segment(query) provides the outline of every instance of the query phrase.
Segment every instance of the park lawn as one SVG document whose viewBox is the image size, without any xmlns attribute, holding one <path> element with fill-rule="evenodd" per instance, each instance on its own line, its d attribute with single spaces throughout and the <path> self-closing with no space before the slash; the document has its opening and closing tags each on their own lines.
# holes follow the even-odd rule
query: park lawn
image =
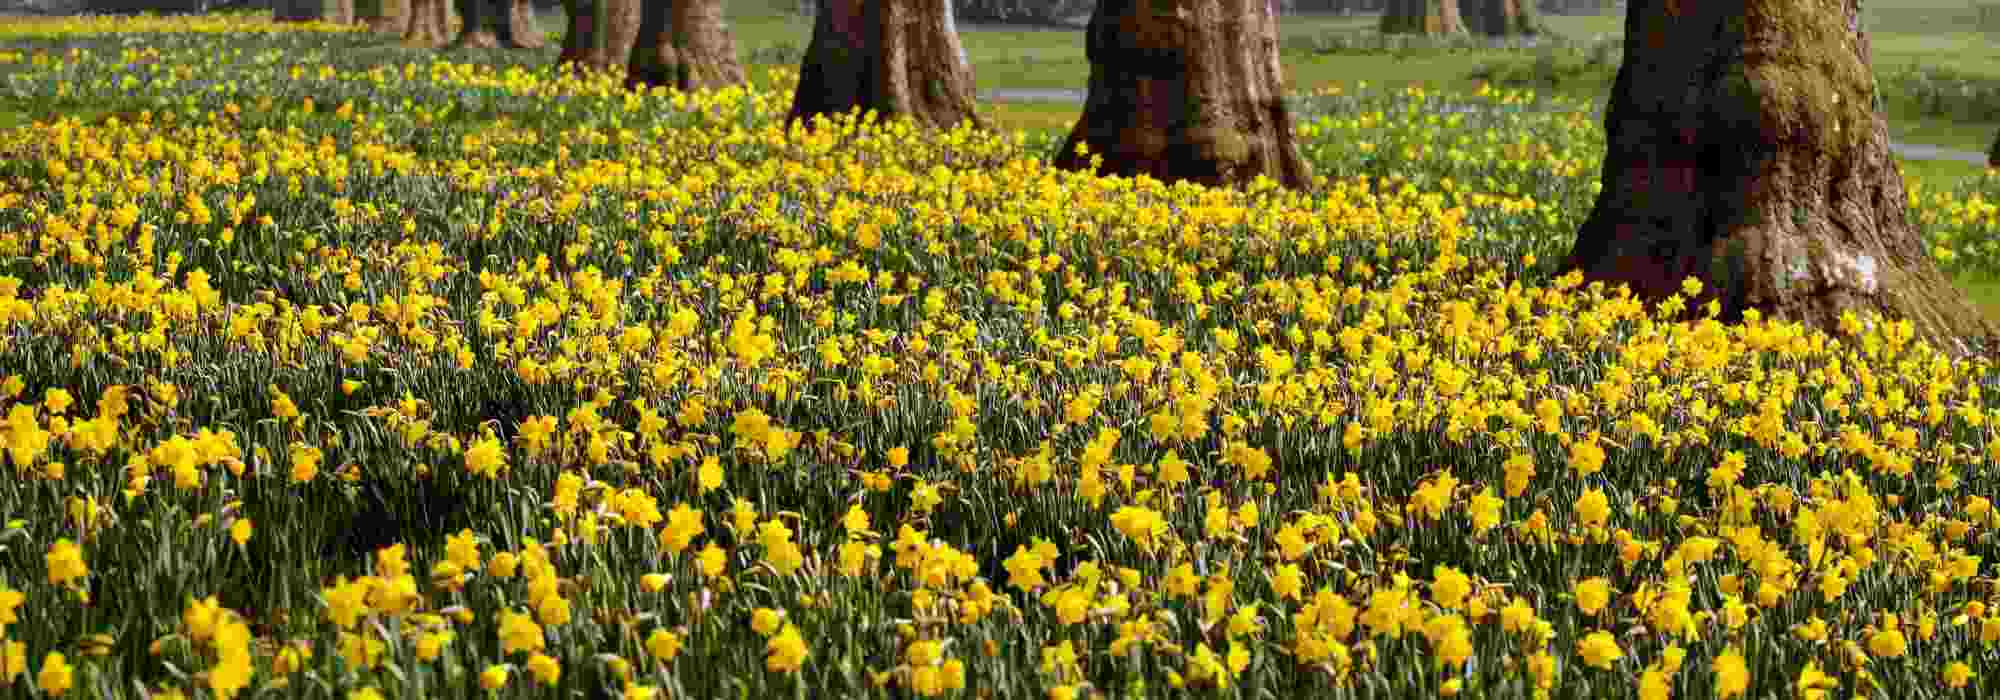
<svg viewBox="0 0 2000 700">
<path fill-rule="evenodd" d="M 1290 47 L 1284 58 L 1287 83 L 1297 91 L 1363 80 L 1384 86 L 1423 85 L 1432 89 L 1472 89 L 1477 87 L 1476 70 L 1495 61 L 1519 60 L 1538 51 L 1473 50 L 1424 54 L 1319 55 L 1297 49 L 1300 42 L 1324 34 L 1373 35 L 1376 19 L 1373 15 L 1347 16 L 1304 14 L 1287 16 L 1281 24 L 1281 44 Z M 1967 27 L 1976 26 L 1977 12 L 1965 3 L 1948 0 L 1909 0 L 1869 5 L 1869 24 L 1878 72 L 1917 65 L 2000 79 L 2000 41 Z M 1084 89 L 1090 73 L 1080 30 L 964 24 L 959 31 L 981 91 L 1016 89 Z M 811 19 L 793 13 L 773 12 L 766 6 L 747 4 L 733 11 L 732 26 L 744 55 L 795 62 L 810 38 Z M 1888 104 L 1892 135 L 1900 140 L 1982 152 L 1992 143 L 1995 124 L 1926 116 L 1908 105 Z M 1622 17 L 1610 14 L 1593 16 L 1544 15 L 1543 19 L 1556 35 L 1579 41 L 1614 39 L 1622 35 Z M 1601 100 L 1609 88 L 1612 72 L 1606 69 L 1544 89 L 1572 98 Z M 1033 111 L 1010 107 L 1009 114 Z"/>
</svg>

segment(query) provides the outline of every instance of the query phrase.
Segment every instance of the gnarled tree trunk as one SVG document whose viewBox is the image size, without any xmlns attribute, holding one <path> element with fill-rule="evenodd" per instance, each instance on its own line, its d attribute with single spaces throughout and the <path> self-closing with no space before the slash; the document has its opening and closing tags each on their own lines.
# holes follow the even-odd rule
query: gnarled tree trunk
<svg viewBox="0 0 2000 700">
<path fill-rule="evenodd" d="M 452 45 L 463 47 L 490 48 L 540 48 L 544 43 L 543 35 L 535 21 L 535 15 L 525 0 L 454 0 L 464 24 Z"/>
<path fill-rule="evenodd" d="M 627 86 L 668 86 L 685 91 L 711 89 L 745 82 L 744 70 L 737 58 L 734 40 L 728 29 L 720 0 L 642 0 L 641 21 L 629 56 Z"/>
<path fill-rule="evenodd" d="M 632 53 L 639 31 L 641 4 L 639 0 L 567 0 L 568 25 L 558 62 L 602 71 L 625 65 Z"/>
<path fill-rule="evenodd" d="M 354 0 L 277 0 L 273 6 L 275 21 L 322 21 L 331 23 L 346 24 L 354 22 Z"/>
<path fill-rule="evenodd" d="M 1464 0 L 1460 5 L 1460 13 L 1466 27 L 1473 33 L 1490 36 L 1529 36 L 1543 33 L 1544 28 L 1532 0 Z"/>
<path fill-rule="evenodd" d="M 452 5 L 444 0 L 410 0 L 410 18 L 404 34 L 405 43 L 421 46 L 433 47 L 442 45 L 448 41 L 450 36 Z"/>
<path fill-rule="evenodd" d="M 1885 118 L 1874 108 L 1875 85 L 1856 0 L 1631 0 L 1626 21 L 1624 60 L 1616 77 L 1605 120 L 1608 138 L 1601 192 L 1566 263 L 1592 280 L 1627 284 L 1640 298 L 1657 300 L 1674 293 L 1688 276 L 1700 279 L 1706 288 L 1694 305 L 1718 299 L 1725 318 L 1739 318 L 1747 309 L 1832 330 L 1844 310 L 1873 311 L 1912 320 L 1922 334 L 1958 350 L 1967 346 L 1951 339 L 1987 336 L 1995 328 L 1938 269 L 1907 215 L 1903 181 L 1889 153 Z"/>
<path fill-rule="evenodd" d="M 1466 32 L 1466 25 L 1462 18 L 1458 0 L 1387 0 L 1381 16 L 1379 28 L 1382 33 L 1407 33 L 1433 35 L 1457 34 Z"/>
<path fill-rule="evenodd" d="M 821 0 L 816 13 L 813 35 L 802 63 L 800 81 L 787 119 L 809 123 L 815 115 L 838 115 L 854 110 L 875 110 L 881 117 L 907 116 L 917 123 L 936 128 L 951 128 L 969 120 L 978 125 L 972 69 L 957 36 L 951 0 Z"/>
<path fill-rule="evenodd" d="M 1076 154 L 1079 142 L 1103 157 L 1102 173 L 1128 176 L 1145 174 L 1164 181 L 1189 180 L 1211 185 L 1245 184 L 1262 174 L 1289 187 L 1302 187 L 1309 175 L 1297 148 L 1292 121 L 1283 94 L 1276 11 L 1268 0 L 1101 0 L 1088 29 L 1086 48 L 1092 65 L 1086 109 L 1054 162 L 1058 168 L 1088 169 L 1089 157 Z"/>
</svg>

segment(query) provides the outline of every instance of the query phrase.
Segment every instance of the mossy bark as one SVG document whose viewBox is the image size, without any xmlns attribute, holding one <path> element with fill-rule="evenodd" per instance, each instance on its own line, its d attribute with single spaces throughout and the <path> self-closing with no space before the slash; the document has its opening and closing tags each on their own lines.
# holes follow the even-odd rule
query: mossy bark
<svg viewBox="0 0 2000 700">
<path fill-rule="evenodd" d="M 686 91 L 712 89 L 745 82 L 745 74 L 725 18 L 721 0 L 642 0 L 640 20 L 627 65 L 627 86 L 667 86 Z"/>
<path fill-rule="evenodd" d="M 1967 339 L 1987 337 L 1996 329 L 1939 270 L 1907 215 L 1903 182 L 1888 149 L 1886 122 L 1877 108 L 1869 45 L 1855 0 L 1735 0 L 1731 2 L 1631 0 L 1626 21 L 1624 61 L 1617 73 L 1605 118 L 1608 142 L 1599 196 L 1565 264 L 1593 281 L 1627 285 L 1640 298 L 1657 301 L 1675 293 L 1688 276 L 1702 280 L 1705 290 L 1690 306 L 1718 301 L 1725 319 L 1740 319 L 1747 310 L 1831 330 L 1845 311 L 1872 311 L 1913 321 L 1920 333 L 1949 348 L 1970 349 Z"/>
<path fill-rule="evenodd" d="M 1382 33 L 1438 35 L 1461 34 L 1467 31 L 1458 0 L 1387 0 L 1382 13 L 1379 28 Z"/>
<path fill-rule="evenodd" d="M 1532 0 L 1464 0 L 1460 5 L 1461 16 L 1468 30 L 1473 33 L 1489 36 L 1530 36 L 1542 34 L 1545 29 Z"/>
<path fill-rule="evenodd" d="M 1057 168 L 1088 169 L 1091 156 L 1076 154 L 1079 143 L 1103 158 L 1101 173 L 1130 176 L 1144 174 L 1163 181 L 1189 180 L 1210 185 L 1241 185 L 1263 175 L 1288 187 L 1303 187 L 1310 177 L 1297 148 L 1292 120 L 1284 98 L 1275 6 L 1266 0 L 1101 0 L 1090 22 L 1085 46 L 1092 65 L 1085 110 L 1055 161 Z"/>
<path fill-rule="evenodd" d="M 535 14 L 525 0 L 455 0 L 455 4 L 464 24 L 452 45 L 459 47 L 490 48 L 540 48 L 546 42 L 535 20 Z"/>
<path fill-rule="evenodd" d="M 800 79 L 787 120 L 807 122 L 817 115 L 833 116 L 855 110 L 875 110 L 881 117 L 904 116 L 932 128 L 951 128 L 967 121 L 980 124 L 975 109 L 975 89 L 972 70 L 957 36 L 951 0 L 821 0 L 817 9 L 812 37 L 802 62 Z"/>
<path fill-rule="evenodd" d="M 404 41 L 413 45 L 431 47 L 443 45 L 450 39 L 452 4 L 443 0 L 410 0 L 410 19 L 404 34 Z"/>
<path fill-rule="evenodd" d="M 567 0 L 564 5 L 568 15 L 568 25 L 559 59 L 560 63 L 602 71 L 624 66 L 629 59 L 638 36 L 641 14 L 641 0 Z"/>
</svg>

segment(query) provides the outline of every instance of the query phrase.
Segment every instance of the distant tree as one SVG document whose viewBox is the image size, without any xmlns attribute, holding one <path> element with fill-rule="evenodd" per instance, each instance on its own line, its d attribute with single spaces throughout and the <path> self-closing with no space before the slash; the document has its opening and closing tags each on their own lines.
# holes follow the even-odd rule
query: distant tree
<svg viewBox="0 0 2000 700">
<path fill-rule="evenodd" d="M 449 40 L 452 22 L 452 5 L 444 0 L 410 0 L 409 19 L 403 36 L 406 43 L 421 46 L 440 46 Z"/>
<path fill-rule="evenodd" d="M 1381 16 L 1379 30 L 1386 34 L 1411 34 L 1438 35 L 1461 34 L 1467 31 L 1458 0 L 1388 0 Z"/>
<path fill-rule="evenodd" d="M 953 9 L 948 0 L 823 0 L 818 6 L 811 40 L 802 62 L 800 78 L 788 119 L 810 121 L 813 116 L 842 114 L 852 110 L 874 110 L 884 117 L 901 115 L 935 128 L 951 128 L 968 119 L 977 123 L 972 70 L 957 36 Z"/>
<path fill-rule="evenodd" d="M 453 42 L 455 46 L 486 48 L 540 48 L 546 41 L 537 21 L 537 17 L 529 0 L 456 0 L 456 5 L 463 22 L 460 32 Z"/>
<path fill-rule="evenodd" d="M 1602 189 L 1565 263 L 1589 280 L 1626 285 L 1641 299 L 1659 300 L 1677 292 L 1687 277 L 1700 279 L 1704 288 L 1689 306 L 1716 302 L 1725 321 L 1750 312 L 1834 330 L 1845 311 L 1874 311 L 1913 321 L 1919 333 L 1950 349 L 1968 349 L 1964 339 L 1989 337 L 1995 328 L 1939 270 L 1908 215 L 1903 180 L 1889 152 L 1886 121 L 1876 106 L 1869 43 L 1855 0 L 1717 0 L 1631 0 L 1624 26 L 1624 54 L 1604 116 L 1608 147 L 1602 169 Z"/>
<path fill-rule="evenodd" d="M 1464 0 L 1460 6 L 1461 16 L 1471 33 L 1489 36 L 1505 36 L 1538 35 L 1545 31 L 1533 0 Z"/>
<path fill-rule="evenodd" d="M 641 21 L 641 0 L 568 0 L 567 7 L 568 26 L 563 41 L 559 62 L 602 70 L 624 65 L 629 60 L 638 37 Z"/>
<path fill-rule="evenodd" d="M 354 22 L 354 0 L 276 0 L 273 8 L 275 21 L 320 21 L 345 24 Z"/>
<path fill-rule="evenodd" d="M 1101 0 L 1090 22 L 1085 45 L 1091 68 L 1086 108 L 1055 161 L 1057 168 L 1088 169 L 1090 157 L 1076 154 L 1079 142 L 1103 159 L 1101 173 L 1124 175 L 1145 174 L 1164 181 L 1187 180 L 1213 185 L 1246 184 L 1261 174 L 1289 187 L 1305 186 L 1309 174 L 1297 148 L 1292 121 L 1284 98 L 1275 9 L 1268 0 Z"/>
<path fill-rule="evenodd" d="M 409 0 L 356 0 L 356 20 L 365 24 L 373 31 L 393 34 L 401 36 L 408 30 L 411 17 Z"/>
</svg>

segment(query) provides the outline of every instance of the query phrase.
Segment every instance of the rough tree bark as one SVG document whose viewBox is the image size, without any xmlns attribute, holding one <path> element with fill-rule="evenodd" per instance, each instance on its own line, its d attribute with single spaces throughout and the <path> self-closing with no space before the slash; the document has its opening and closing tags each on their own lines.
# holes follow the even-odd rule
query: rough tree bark
<svg viewBox="0 0 2000 700">
<path fill-rule="evenodd" d="M 464 24 L 452 45 L 462 47 L 489 48 L 540 48 L 546 42 L 535 20 L 535 15 L 527 0 L 454 0 Z"/>
<path fill-rule="evenodd" d="M 630 57 L 638 35 L 642 4 L 637 0 L 566 0 L 565 5 L 568 16 L 568 25 L 558 62 L 601 71 L 624 65 Z"/>
<path fill-rule="evenodd" d="M 641 16 L 627 67 L 627 85 L 631 87 L 650 86 L 667 86 L 686 91 L 717 88 L 744 82 L 745 72 L 737 57 L 735 43 L 725 20 L 721 0 L 644 0 L 639 3 Z"/>
<path fill-rule="evenodd" d="M 1189 180 L 1210 185 L 1245 184 L 1261 174 L 1292 188 L 1305 186 L 1309 174 L 1297 148 L 1292 121 L 1283 94 L 1276 12 L 1270 0 L 1101 0 L 1087 30 L 1086 49 L 1092 67 L 1085 110 L 1056 159 L 1057 168 L 1088 169 L 1090 156 L 1077 156 L 1079 142 L 1103 157 L 1102 174 L 1128 175 L 1145 174 L 1164 181 Z"/>
<path fill-rule="evenodd" d="M 1959 339 L 1989 336 L 1995 327 L 1939 271 L 1906 213 L 1904 185 L 1888 149 L 1885 120 L 1877 108 L 1869 45 L 1855 0 L 1631 0 L 1625 26 L 1625 51 L 1605 116 L 1608 143 L 1600 194 L 1565 264 L 1590 280 L 1628 285 L 1639 298 L 1657 300 L 1672 294 L 1692 275 L 1707 287 L 1690 307 L 1718 300 L 1725 320 L 1740 318 L 1746 310 L 1832 330 L 1844 311 L 1874 311 L 1913 321 L 1919 333 L 1955 350 L 1968 349 Z"/>
<path fill-rule="evenodd" d="M 354 0 L 277 0 L 273 6 L 275 21 L 320 21 L 341 24 L 348 24 L 354 21 Z"/>
<path fill-rule="evenodd" d="M 1989 148 L 1988 159 L 1987 164 L 1989 168 L 2000 168 L 2000 135 L 1996 135 L 1995 141 Z"/>
<path fill-rule="evenodd" d="M 1466 0 L 1460 4 L 1460 13 L 1465 25 L 1471 32 L 1488 36 L 1531 36 L 1543 33 L 1544 28 L 1532 0 Z"/>
<path fill-rule="evenodd" d="M 958 38 L 950 0 L 822 0 L 817 9 L 812 37 L 802 62 L 801 76 L 787 120 L 809 123 L 815 115 L 838 115 L 854 110 L 875 110 L 880 117 L 904 116 L 932 128 L 952 128 L 966 121 L 981 125 L 976 112 L 973 72 Z"/>
<path fill-rule="evenodd" d="M 404 34 L 404 41 L 409 44 L 431 47 L 443 45 L 450 37 L 452 5 L 444 0 L 410 0 L 410 18 Z"/>
<path fill-rule="evenodd" d="M 1458 0 L 1387 0 L 1383 9 L 1379 28 L 1382 33 L 1407 33 L 1431 35 L 1457 34 L 1466 32 L 1466 25 L 1462 17 Z"/>
</svg>

